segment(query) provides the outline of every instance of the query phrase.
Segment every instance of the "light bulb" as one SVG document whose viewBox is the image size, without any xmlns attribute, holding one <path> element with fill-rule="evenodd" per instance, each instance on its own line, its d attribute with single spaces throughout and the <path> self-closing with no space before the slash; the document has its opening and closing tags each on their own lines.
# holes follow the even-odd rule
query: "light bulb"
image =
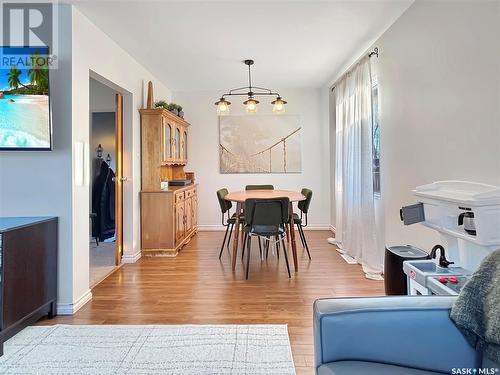
<svg viewBox="0 0 500 375">
<path fill-rule="evenodd" d="M 284 105 L 281 103 L 276 103 L 273 108 L 273 112 L 277 113 L 281 113 L 284 112 Z"/>
<path fill-rule="evenodd" d="M 225 102 L 221 102 L 218 106 L 217 110 L 219 115 L 224 115 L 228 113 L 229 111 L 229 107 Z"/>
<path fill-rule="evenodd" d="M 249 113 L 256 113 L 257 111 L 257 104 L 260 102 L 252 98 L 249 98 L 248 100 L 243 103 L 246 107 L 246 112 Z"/>
<path fill-rule="evenodd" d="M 270 103 L 273 104 L 273 112 L 278 114 L 286 112 L 285 111 L 285 104 L 288 103 L 281 98 L 282 97 L 277 97 L 277 99 Z"/>
<path fill-rule="evenodd" d="M 225 115 L 229 113 L 229 107 L 231 103 L 222 97 L 214 104 L 217 106 L 217 114 L 220 115 Z"/>
</svg>

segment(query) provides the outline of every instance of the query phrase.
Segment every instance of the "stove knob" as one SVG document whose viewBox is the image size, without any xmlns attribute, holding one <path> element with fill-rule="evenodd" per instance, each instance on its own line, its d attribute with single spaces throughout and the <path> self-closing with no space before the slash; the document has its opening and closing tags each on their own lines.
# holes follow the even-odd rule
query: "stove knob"
<svg viewBox="0 0 500 375">
<path fill-rule="evenodd" d="M 445 284 L 446 284 L 448 280 L 447 279 L 446 277 L 439 277 L 438 280 L 440 283 Z"/>
</svg>

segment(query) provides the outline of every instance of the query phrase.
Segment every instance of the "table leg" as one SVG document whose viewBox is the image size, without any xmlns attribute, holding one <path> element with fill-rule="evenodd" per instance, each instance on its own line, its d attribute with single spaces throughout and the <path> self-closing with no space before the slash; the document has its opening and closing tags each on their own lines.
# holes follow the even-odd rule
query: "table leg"
<svg viewBox="0 0 500 375">
<path fill-rule="evenodd" d="M 233 243 L 232 260 L 232 269 L 234 272 L 236 265 L 237 253 L 239 240 L 240 222 L 240 216 L 242 205 L 240 202 L 237 202 L 236 209 L 236 219 L 235 226 L 234 230 L 235 230 Z"/>
<path fill-rule="evenodd" d="M 292 202 L 290 202 L 289 209 L 289 226 L 291 245 L 295 272 L 298 272 L 298 265 L 297 252 L 295 236 L 295 231 L 293 223 L 293 207 Z"/>
</svg>

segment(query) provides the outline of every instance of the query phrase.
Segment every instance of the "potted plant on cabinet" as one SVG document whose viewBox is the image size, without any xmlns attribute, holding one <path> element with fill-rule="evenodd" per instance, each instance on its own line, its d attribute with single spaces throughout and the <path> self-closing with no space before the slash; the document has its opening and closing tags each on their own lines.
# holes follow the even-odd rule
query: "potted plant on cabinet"
<svg viewBox="0 0 500 375">
<path fill-rule="evenodd" d="M 168 109 L 168 103 L 164 100 L 160 100 L 156 102 L 155 103 L 155 108 L 159 108 Z"/>
<path fill-rule="evenodd" d="M 178 106 L 174 103 L 170 103 L 167 108 L 169 111 L 178 116 L 179 112 L 178 111 Z"/>
</svg>

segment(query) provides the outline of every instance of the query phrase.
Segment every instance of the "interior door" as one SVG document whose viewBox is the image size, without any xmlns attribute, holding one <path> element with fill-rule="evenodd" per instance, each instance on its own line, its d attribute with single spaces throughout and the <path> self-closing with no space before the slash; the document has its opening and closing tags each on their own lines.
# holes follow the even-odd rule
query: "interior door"
<svg viewBox="0 0 500 375">
<path fill-rule="evenodd" d="M 123 175 L 123 96 L 119 94 L 116 94 L 116 113 L 115 117 L 116 141 L 116 167 L 115 190 L 115 227 L 116 249 L 116 257 L 115 262 L 118 266 L 121 262 L 123 251 L 123 182 L 126 180 Z"/>
</svg>

